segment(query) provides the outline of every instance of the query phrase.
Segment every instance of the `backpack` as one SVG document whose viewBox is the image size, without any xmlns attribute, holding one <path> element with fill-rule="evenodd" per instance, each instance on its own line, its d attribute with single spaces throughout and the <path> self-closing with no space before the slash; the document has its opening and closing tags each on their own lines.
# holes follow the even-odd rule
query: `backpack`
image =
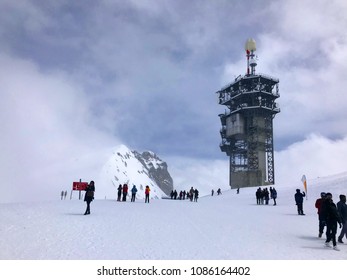
<svg viewBox="0 0 347 280">
<path fill-rule="evenodd" d="M 94 191 L 87 191 L 86 193 L 86 197 L 94 197 Z"/>
</svg>

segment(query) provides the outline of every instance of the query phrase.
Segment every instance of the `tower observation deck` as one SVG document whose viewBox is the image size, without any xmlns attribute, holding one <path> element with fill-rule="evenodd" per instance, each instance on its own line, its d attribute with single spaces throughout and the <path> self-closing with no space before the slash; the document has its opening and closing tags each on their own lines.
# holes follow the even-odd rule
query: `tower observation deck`
<svg viewBox="0 0 347 280">
<path fill-rule="evenodd" d="M 254 39 L 249 39 L 246 43 L 245 47 L 247 60 L 247 74 L 238 77 L 232 82 L 216 92 L 218 97 L 218 103 L 227 107 L 224 114 L 219 114 L 222 127 L 220 133 L 222 140 L 220 147 L 221 151 L 226 153 L 230 157 L 229 185 L 233 188 L 269 185 L 275 183 L 274 168 L 273 127 L 273 119 L 280 110 L 275 100 L 280 96 L 278 86 L 279 80 L 273 77 L 255 72 L 255 68 L 257 64 L 255 58 L 256 45 Z"/>
</svg>

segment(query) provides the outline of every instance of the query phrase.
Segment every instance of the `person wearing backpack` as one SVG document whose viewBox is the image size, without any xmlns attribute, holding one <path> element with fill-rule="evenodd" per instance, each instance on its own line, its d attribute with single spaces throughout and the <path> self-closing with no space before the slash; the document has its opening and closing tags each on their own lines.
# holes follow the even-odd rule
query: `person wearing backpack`
<svg viewBox="0 0 347 280">
<path fill-rule="evenodd" d="M 86 210 L 84 214 L 85 215 L 91 214 L 90 213 L 90 204 L 94 198 L 95 186 L 95 185 L 94 181 L 91 181 L 85 190 L 86 191 L 84 199 L 85 203 L 86 201 L 87 206 Z"/>
</svg>

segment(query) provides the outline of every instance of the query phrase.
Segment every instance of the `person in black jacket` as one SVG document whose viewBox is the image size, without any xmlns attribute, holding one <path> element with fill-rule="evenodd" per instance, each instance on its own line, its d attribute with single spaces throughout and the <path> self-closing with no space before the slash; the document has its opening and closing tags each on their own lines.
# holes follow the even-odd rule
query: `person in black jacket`
<svg viewBox="0 0 347 280">
<path fill-rule="evenodd" d="M 335 204 L 332 199 L 332 194 L 330 193 L 326 193 L 326 197 L 321 210 L 324 212 L 322 214 L 325 219 L 327 227 L 326 232 L 327 238 L 324 246 L 331 247 L 330 242 L 331 240 L 333 244 L 333 249 L 339 251 L 339 250 L 336 245 L 337 224 L 339 224 L 340 228 L 342 227 L 341 223 L 341 219 L 338 213 L 337 208 Z"/>
<path fill-rule="evenodd" d="M 121 201 L 122 190 L 122 186 L 120 183 L 119 186 L 117 190 L 118 191 L 117 194 L 117 201 Z"/>
<path fill-rule="evenodd" d="M 303 192 L 301 193 L 300 189 L 296 189 L 296 192 L 294 196 L 297 207 L 298 215 L 306 215 L 303 212 L 303 197 L 305 197 L 305 192 Z"/>
<path fill-rule="evenodd" d="M 85 195 L 84 200 L 87 204 L 87 207 L 85 212 L 84 215 L 86 215 L 90 214 L 90 204 L 94 198 L 95 186 L 95 185 L 94 181 L 91 181 L 85 190 L 86 191 Z"/>
<path fill-rule="evenodd" d="M 347 210 L 346 199 L 346 195 L 342 195 L 342 194 L 339 196 L 340 200 L 336 205 L 337 205 L 337 209 L 341 219 L 342 224 L 342 228 L 340 234 L 338 238 L 338 242 L 340 243 L 344 243 L 342 240 L 342 239 L 345 235 L 347 239 Z"/>
</svg>

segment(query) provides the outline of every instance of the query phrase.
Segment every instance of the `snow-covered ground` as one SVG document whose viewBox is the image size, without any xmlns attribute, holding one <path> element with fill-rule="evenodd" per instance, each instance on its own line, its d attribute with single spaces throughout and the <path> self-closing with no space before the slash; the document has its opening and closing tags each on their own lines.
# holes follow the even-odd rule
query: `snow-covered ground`
<svg viewBox="0 0 347 280">
<path fill-rule="evenodd" d="M 318 220 L 314 204 L 321 191 L 331 192 L 336 203 L 340 194 L 346 194 L 347 173 L 332 176 L 313 179 L 308 178 L 308 199 L 304 201 L 304 211 L 307 216 L 298 216 L 294 200 L 295 189 L 303 187 L 299 179 L 297 185 L 285 186 L 276 186 L 278 193 L 277 206 L 273 206 L 271 200 L 269 205 L 257 205 L 255 197 L 256 188 L 241 189 L 238 195 L 235 190 L 223 191 L 222 196 L 203 196 L 196 202 L 162 199 L 152 199 L 148 205 L 142 199 L 135 202 L 117 202 L 113 199 L 101 200 L 96 199 L 91 205 L 91 215 L 84 216 L 85 204 L 82 200 L 75 199 L 33 203 L 14 203 L 0 204 L 0 259 L 5 260 L 157 260 L 337 260 L 347 260 L 347 245 L 339 245 L 340 252 L 324 247 L 324 238 L 318 239 Z"/>
</svg>

